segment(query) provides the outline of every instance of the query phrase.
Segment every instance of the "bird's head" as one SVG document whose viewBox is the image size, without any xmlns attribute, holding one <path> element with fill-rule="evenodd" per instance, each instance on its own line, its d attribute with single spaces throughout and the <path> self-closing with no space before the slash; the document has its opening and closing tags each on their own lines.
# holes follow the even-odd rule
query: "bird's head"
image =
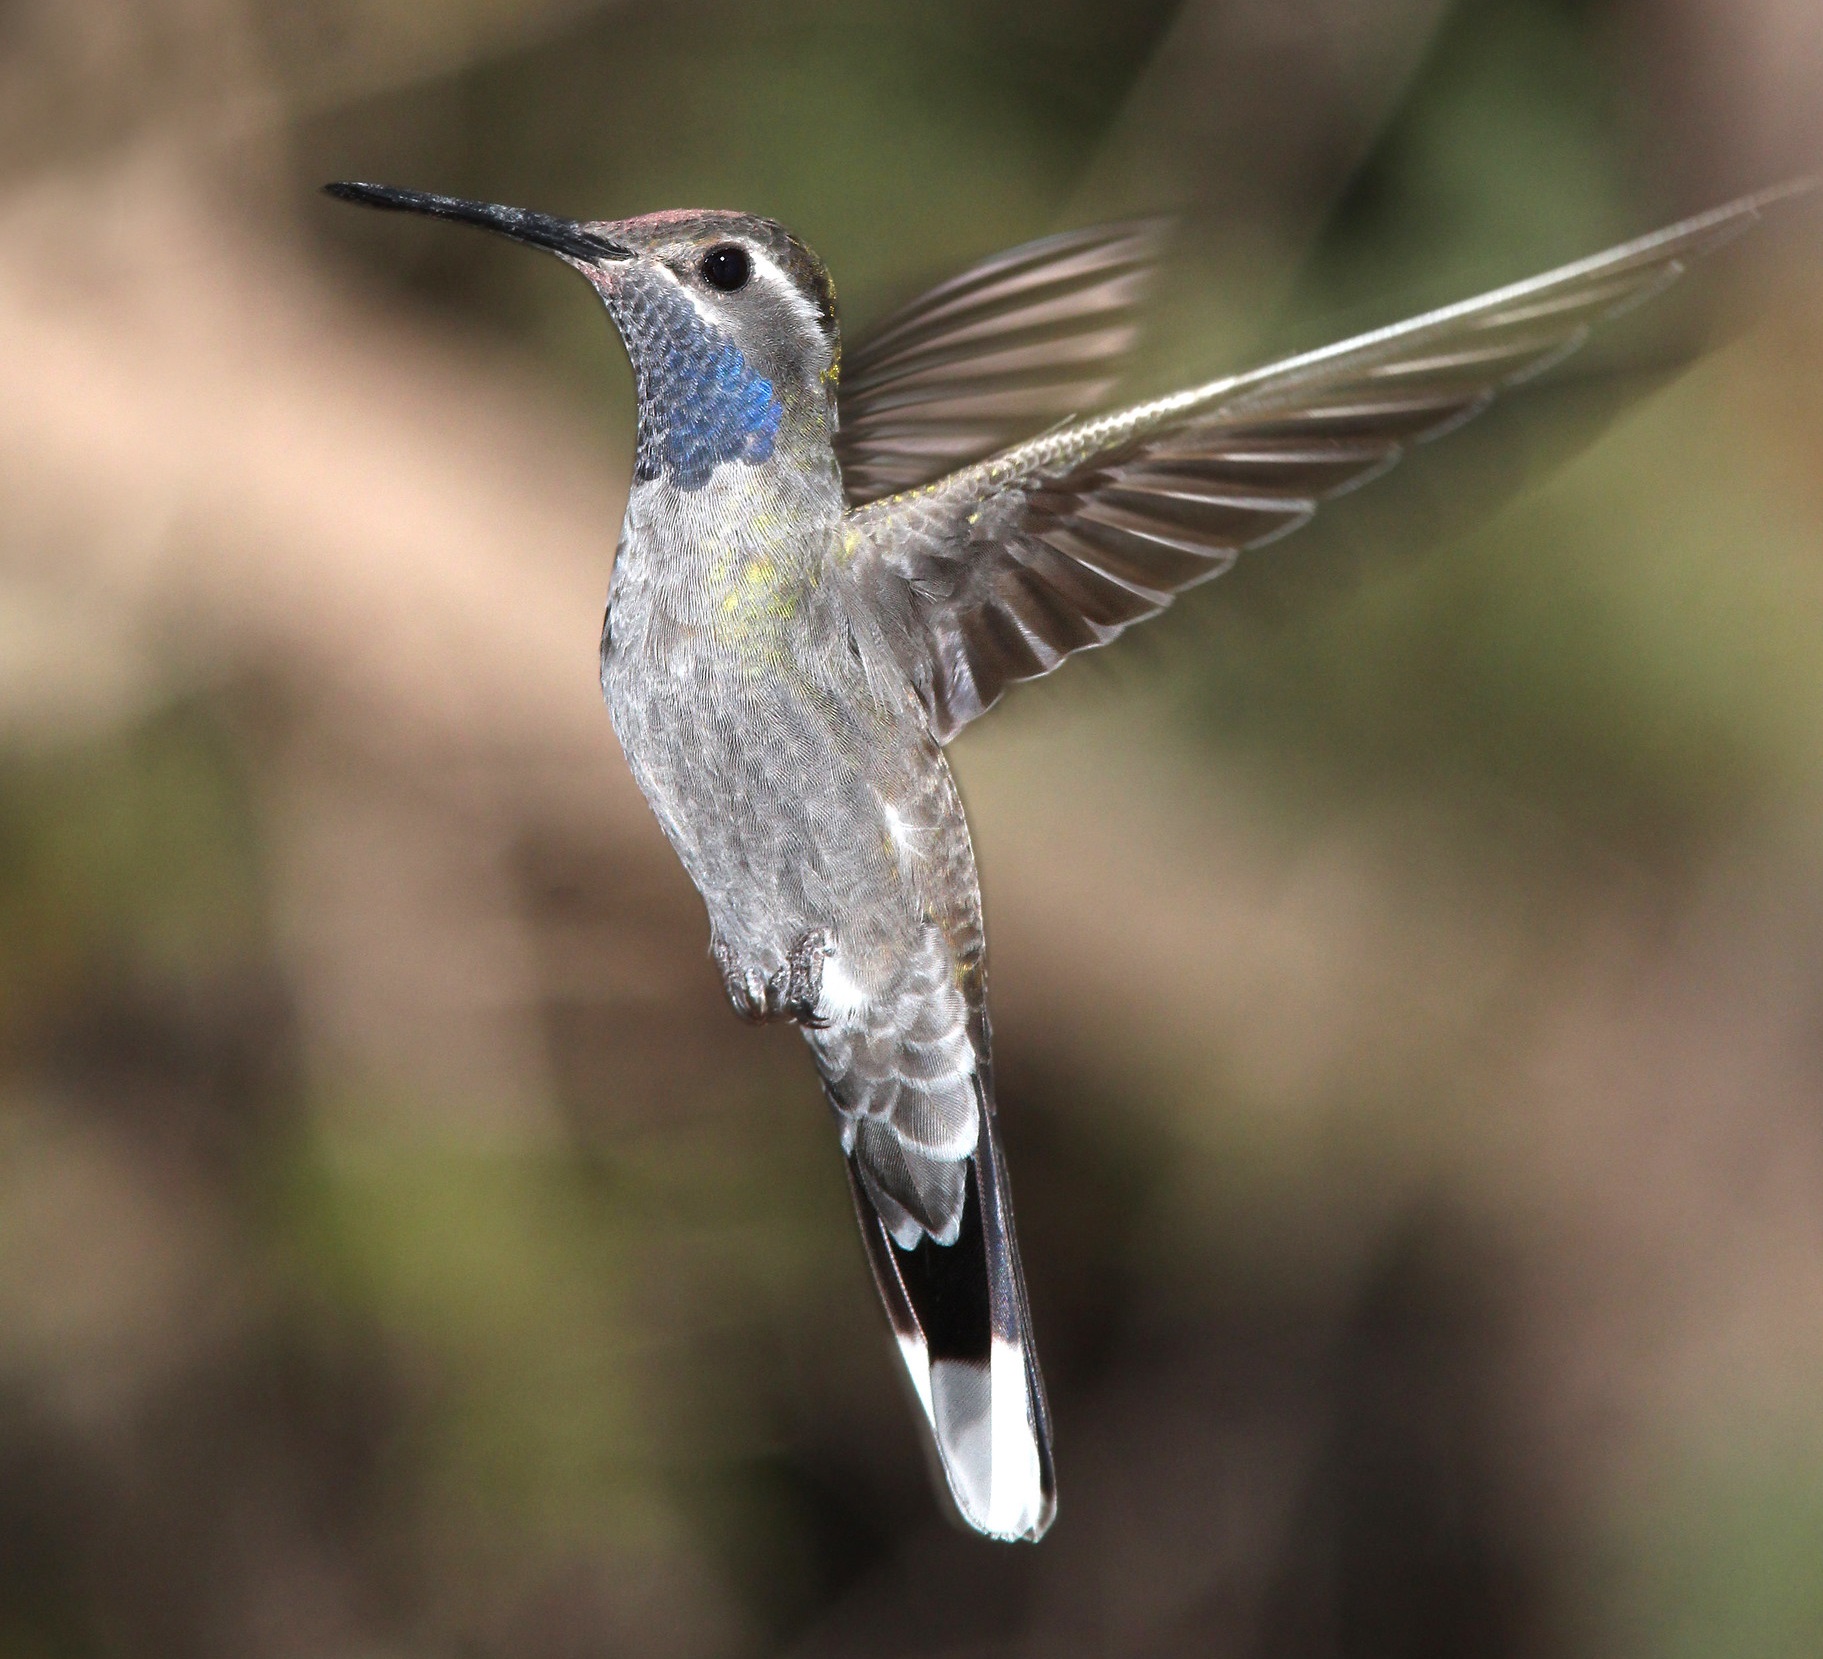
<svg viewBox="0 0 1823 1659">
<path fill-rule="evenodd" d="M 766 463 L 781 447 L 799 450 L 800 465 L 827 456 L 835 422 L 835 393 L 840 351 L 833 285 L 815 253 L 773 221 L 728 211 L 672 211 L 617 221 L 573 221 L 519 209 L 363 183 L 327 185 L 332 196 L 385 209 L 420 213 L 470 223 L 554 253 L 585 276 L 603 300 L 626 346 L 638 383 L 640 438 L 636 475 L 643 481 L 665 478 L 684 490 L 698 488 L 726 463 Z"/>
</svg>

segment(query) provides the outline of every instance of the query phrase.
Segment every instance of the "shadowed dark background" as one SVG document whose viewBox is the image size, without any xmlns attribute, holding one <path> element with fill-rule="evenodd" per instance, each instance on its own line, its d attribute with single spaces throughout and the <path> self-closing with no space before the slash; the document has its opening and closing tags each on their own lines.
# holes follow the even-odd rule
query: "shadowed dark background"
<svg viewBox="0 0 1823 1659">
<path fill-rule="evenodd" d="M 1723 310 L 1758 320 L 1569 459 L 1572 410 L 1476 437 L 1325 535 L 1283 543 L 1111 650 L 1023 690 L 955 747 L 986 883 L 1004 1129 L 1057 1429 L 1062 1514 L 1038 1549 L 986 1545 L 939 1519 L 802 1044 L 733 1021 L 708 961 L 702 910 L 625 773 L 595 687 L 594 644 L 631 453 L 631 378 L 600 308 L 558 264 L 450 227 L 356 213 L 312 194 L 326 178 L 373 178 L 589 217 L 701 204 L 777 215 L 830 262 L 850 331 L 968 259 L 1057 227 L 1169 207 L 1186 229 L 1140 382 L 1166 385 L 1536 271 L 1823 161 L 1823 15 L 1811 0 L 1204 0 L 1178 5 L 519 0 L 19 0 L 0 10 L 0 1455 L 0 1659 L 172 1656 L 1236 1655 L 1256 1659 L 1799 1656 L 1823 1649 L 1823 262 L 1740 262 Z"/>
</svg>

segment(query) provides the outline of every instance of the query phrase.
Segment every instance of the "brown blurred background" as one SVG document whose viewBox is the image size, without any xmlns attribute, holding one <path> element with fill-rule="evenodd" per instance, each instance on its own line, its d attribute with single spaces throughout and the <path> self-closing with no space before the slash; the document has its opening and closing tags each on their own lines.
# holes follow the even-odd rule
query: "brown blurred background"
<svg viewBox="0 0 1823 1659">
<path fill-rule="evenodd" d="M 802 1045 L 736 1025 L 706 958 L 701 909 L 627 778 L 595 688 L 594 646 L 631 449 L 630 377 L 600 310 L 558 264 L 446 227 L 357 214 L 311 194 L 326 178 L 374 178 L 587 216 L 724 204 L 784 218 L 829 259 L 851 329 L 962 261 L 1061 225 L 1170 205 L 1188 232 L 1147 373 L 1176 379 L 1522 275 L 1823 161 L 1823 11 L 1811 0 L 1001 0 L 622 3 L 582 0 L 20 0 L 0 8 L 0 1638 L 0 1656 L 1233 1655 L 1270 1659 L 1823 1653 L 1823 260 L 1770 264 L 1731 302 L 1760 320 L 1496 511 L 1387 510 L 1337 544 L 1289 542 L 1117 648 L 1024 691 L 956 747 L 987 885 L 1005 1127 L 1057 1429 L 1062 1518 L 1035 1551 L 966 1539 L 938 1518 Z M 1473 494 L 1468 462 L 1431 483 L 1431 507 Z"/>
</svg>

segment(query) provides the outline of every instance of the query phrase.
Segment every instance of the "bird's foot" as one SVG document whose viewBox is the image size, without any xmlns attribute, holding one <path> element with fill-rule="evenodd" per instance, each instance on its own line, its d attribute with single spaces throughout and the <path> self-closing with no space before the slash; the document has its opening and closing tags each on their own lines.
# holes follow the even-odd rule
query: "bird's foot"
<svg viewBox="0 0 1823 1659">
<path fill-rule="evenodd" d="M 769 981 L 758 968 L 739 961 L 732 950 L 719 940 L 713 940 L 711 954 L 721 972 L 728 997 L 737 1015 L 748 1023 L 761 1023 L 776 1016 L 771 1005 Z"/>
<path fill-rule="evenodd" d="M 806 930 L 793 944 L 784 964 L 767 977 L 754 965 L 742 963 L 731 949 L 719 941 L 712 942 L 712 954 L 722 974 L 727 994 L 736 1014 L 752 1024 L 784 1019 L 815 1029 L 827 1024 L 815 1012 L 821 999 L 823 962 L 834 951 L 823 929 Z"/>
<path fill-rule="evenodd" d="M 793 943 L 784 966 L 772 975 L 767 984 L 768 997 L 776 1009 L 776 1015 L 812 1029 L 821 1029 L 829 1023 L 816 1013 L 822 994 L 823 963 L 835 950 L 823 929 L 810 929 Z"/>
</svg>

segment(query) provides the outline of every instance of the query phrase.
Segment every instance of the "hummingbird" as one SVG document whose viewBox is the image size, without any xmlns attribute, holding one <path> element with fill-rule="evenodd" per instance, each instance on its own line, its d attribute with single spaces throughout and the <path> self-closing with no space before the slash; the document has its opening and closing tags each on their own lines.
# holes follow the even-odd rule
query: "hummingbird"
<svg viewBox="0 0 1823 1659">
<path fill-rule="evenodd" d="M 894 313 L 843 361 L 834 286 L 821 260 L 779 223 L 739 212 L 695 210 L 591 221 L 355 181 L 324 187 L 349 202 L 461 221 L 553 253 L 588 280 L 621 336 L 637 385 L 637 451 L 600 642 L 600 683 L 630 770 L 707 906 L 710 952 L 737 1015 L 801 1029 L 838 1129 L 867 1258 L 955 1511 L 989 1538 L 1038 1540 L 1057 1509 L 1050 1416 L 1038 1363 L 996 1117 L 981 900 L 970 832 L 944 746 L 1007 689 L 1113 637 L 1273 541 L 1578 349 L 1596 327 L 1654 296 L 1808 182 L 1764 191 L 1541 276 L 1322 348 L 1130 405 L 1105 410 L 1166 231 L 1158 221 L 1116 224 L 1044 238 L 985 260 Z"/>
</svg>

